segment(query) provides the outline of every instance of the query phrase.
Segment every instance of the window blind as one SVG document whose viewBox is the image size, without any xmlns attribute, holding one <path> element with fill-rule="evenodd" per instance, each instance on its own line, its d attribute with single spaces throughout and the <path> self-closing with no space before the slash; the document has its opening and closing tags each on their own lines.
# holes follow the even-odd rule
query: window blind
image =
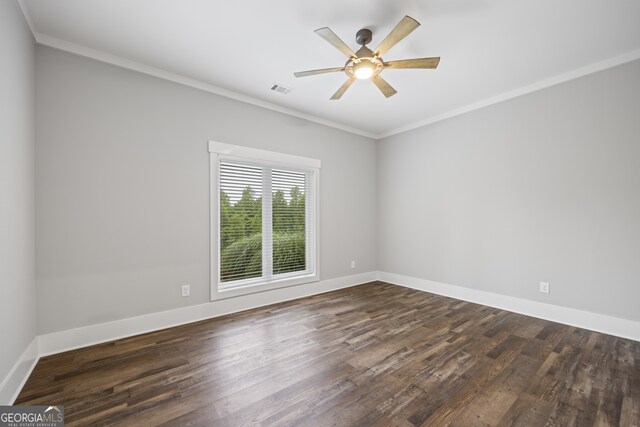
<svg viewBox="0 0 640 427">
<path fill-rule="evenodd" d="M 297 170 L 221 160 L 219 166 L 219 186 L 220 190 L 219 211 L 219 289 L 229 289 L 313 273 L 315 268 L 314 183 L 315 176 L 313 171 Z"/>
<path fill-rule="evenodd" d="M 263 172 L 261 168 L 247 165 L 227 163 L 220 163 L 220 227 L 219 231 L 220 247 L 220 282 L 227 282 L 248 279 L 262 276 L 262 192 Z"/>
</svg>

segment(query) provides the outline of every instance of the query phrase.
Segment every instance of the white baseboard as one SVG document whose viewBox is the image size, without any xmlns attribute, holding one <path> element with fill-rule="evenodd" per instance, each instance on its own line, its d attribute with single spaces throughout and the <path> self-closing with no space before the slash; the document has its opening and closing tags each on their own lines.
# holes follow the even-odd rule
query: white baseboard
<svg viewBox="0 0 640 427">
<path fill-rule="evenodd" d="M 529 300 L 458 286 L 386 272 L 378 272 L 377 277 L 381 281 L 414 289 L 510 311 L 542 319 L 634 340 L 640 342 L 640 322 L 615 317 L 576 309 Z"/>
<path fill-rule="evenodd" d="M 239 297 L 221 300 L 160 312 L 154 313 L 42 335 L 38 336 L 40 356 L 45 356 L 123 338 L 176 326 L 259 307 L 362 284 L 376 280 L 377 272 L 369 272 L 320 281 L 305 285 L 288 287 Z"/>
<path fill-rule="evenodd" d="M 634 340 L 640 342 L 640 322 L 559 306 L 447 284 L 386 272 L 369 272 L 321 281 L 303 286 L 298 286 L 186 307 L 41 335 L 34 339 L 0 385 L 0 404 L 13 404 L 40 357 L 114 340 L 233 313 L 349 287 L 377 280 L 389 283 L 510 311 L 526 315 Z"/>
<path fill-rule="evenodd" d="M 26 382 L 39 359 L 38 338 L 34 337 L 8 374 L 0 384 L 0 405 L 12 405 L 16 399 L 19 393 Z"/>
</svg>

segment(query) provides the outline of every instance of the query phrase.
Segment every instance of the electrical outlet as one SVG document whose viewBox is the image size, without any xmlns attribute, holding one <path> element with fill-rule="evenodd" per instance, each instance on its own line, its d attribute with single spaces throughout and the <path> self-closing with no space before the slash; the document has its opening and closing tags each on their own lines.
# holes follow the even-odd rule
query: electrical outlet
<svg viewBox="0 0 640 427">
<path fill-rule="evenodd" d="M 549 294 L 550 292 L 550 286 L 549 282 L 540 282 L 539 285 L 539 292 L 542 293 Z"/>
<path fill-rule="evenodd" d="M 181 288 L 182 293 L 182 297 L 185 297 L 190 296 L 190 285 L 182 285 Z"/>
<path fill-rule="evenodd" d="M 351 269 L 355 269 L 356 267 L 356 263 L 355 261 L 351 261 Z"/>
</svg>

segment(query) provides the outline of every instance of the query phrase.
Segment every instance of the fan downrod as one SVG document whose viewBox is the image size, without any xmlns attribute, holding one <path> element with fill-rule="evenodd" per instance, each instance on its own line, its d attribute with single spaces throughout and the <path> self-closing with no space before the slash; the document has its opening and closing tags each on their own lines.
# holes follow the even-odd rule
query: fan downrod
<svg viewBox="0 0 640 427">
<path fill-rule="evenodd" d="M 360 29 L 356 34 L 356 41 L 358 44 L 363 46 L 369 44 L 372 40 L 372 31 L 368 29 Z"/>
</svg>

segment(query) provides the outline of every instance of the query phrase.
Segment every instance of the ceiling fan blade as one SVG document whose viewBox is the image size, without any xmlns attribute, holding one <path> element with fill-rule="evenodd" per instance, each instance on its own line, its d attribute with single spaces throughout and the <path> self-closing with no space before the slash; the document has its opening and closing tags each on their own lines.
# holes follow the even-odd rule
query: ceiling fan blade
<svg viewBox="0 0 640 427">
<path fill-rule="evenodd" d="M 413 31 L 420 25 L 416 20 L 406 15 L 394 28 L 374 51 L 376 55 L 381 56 Z"/>
<path fill-rule="evenodd" d="M 294 73 L 294 76 L 298 78 L 303 77 L 320 74 L 336 72 L 344 71 L 344 67 L 336 67 L 334 68 L 320 69 L 297 72 Z"/>
<path fill-rule="evenodd" d="M 391 97 L 397 93 L 397 91 L 378 75 L 375 76 L 371 78 L 373 82 L 384 95 L 387 98 Z"/>
<path fill-rule="evenodd" d="M 345 42 L 340 39 L 332 30 L 327 27 L 324 27 L 313 31 L 317 34 L 323 38 L 347 56 L 351 58 L 355 58 L 356 56 L 352 49 L 348 47 Z"/>
<path fill-rule="evenodd" d="M 351 86 L 355 79 L 356 78 L 352 77 L 346 81 L 333 95 L 330 99 L 333 100 L 339 100 L 350 86 Z"/>
<path fill-rule="evenodd" d="M 384 63 L 384 69 L 434 69 L 438 66 L 440 59 L 439 57 L 434 57 L 430 58 L 421 58 L 392 61 Z"/>
</svg>

